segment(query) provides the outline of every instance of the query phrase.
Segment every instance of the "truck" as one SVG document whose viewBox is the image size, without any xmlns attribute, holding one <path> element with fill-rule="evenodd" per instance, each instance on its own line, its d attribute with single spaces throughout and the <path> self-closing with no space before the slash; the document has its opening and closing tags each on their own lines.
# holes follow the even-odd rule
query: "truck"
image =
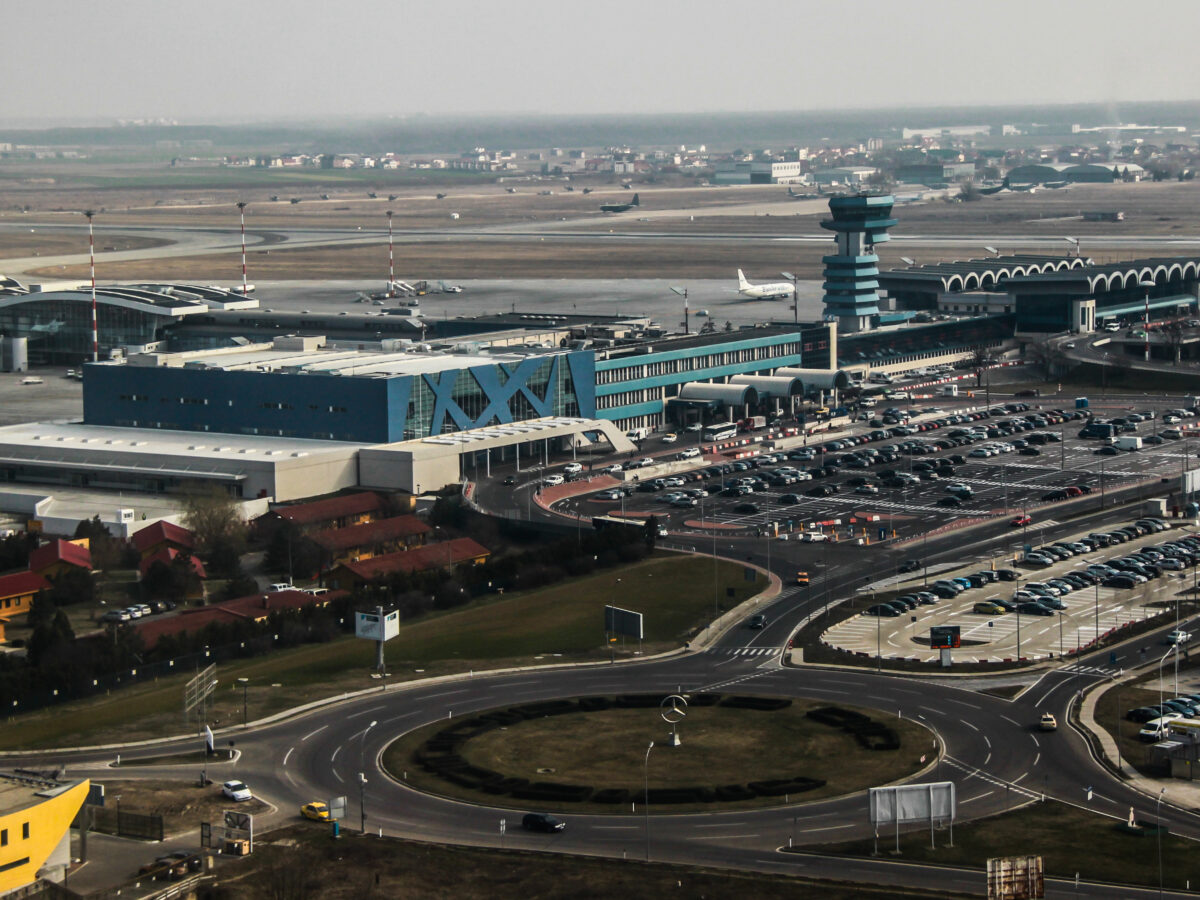
<svg viewBox="0 0 1200 900">
<path fill-rule="evenodd" d="M 739 421 L 739 427 L 745 431 L 755 431 L 766 427 L 767 421 L 765 416 L 751 416 Z"/>
<path fill-rule="evenodd" d="M 1132 451 L 1141 450 L 1143 446 L 1143 442 L 1141 436 L 1131 435 L 1123 435 L 1116 438 L 1114 446 L 1119 450 Z"/>
<path fill-rule="evenodd" d="M 626 437 L 635 442 L 640 442 L 648 437 L 650 433 L 650 428 L 646 427 L 637 427 L 626 431 Z"/>
<path fill-rule="evenodd" d="M 1105 423 L 1093 421 L 1085 425 L 1080 431 L 1078 437 L 1082 439 L 1110 439 L 1116 436 L 1116 426 L 1109 423 Z"/>
<path fill-rule="evenodd" d="M 952 384 L 942 385 L 941 394 L 944 397 L 957 397 L 959 393 L 959 386 Z"/>
</svg>

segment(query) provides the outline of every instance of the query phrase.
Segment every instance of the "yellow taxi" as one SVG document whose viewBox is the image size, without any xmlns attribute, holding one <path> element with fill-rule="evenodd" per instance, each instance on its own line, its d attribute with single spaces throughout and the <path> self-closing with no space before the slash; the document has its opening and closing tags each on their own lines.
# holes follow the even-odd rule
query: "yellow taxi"
<svg viewBox="0 0 1200 900">
<path fill-rule="evenodd" d="M 304 818 L 317 821 L 330 821 L 330 813 L 326 803 L 319 801 L 314 801 L 301 806 L 300 813 Z"/>
</svg>

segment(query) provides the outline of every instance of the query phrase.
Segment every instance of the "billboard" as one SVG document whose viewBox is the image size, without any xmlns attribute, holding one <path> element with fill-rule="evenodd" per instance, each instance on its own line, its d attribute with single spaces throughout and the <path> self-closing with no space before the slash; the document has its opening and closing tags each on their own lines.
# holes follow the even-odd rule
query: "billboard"
<svg viewBox="0 0 1200 900">
<path fill-rule="evenodd" d="M 356 616 L 355 633 L 357 637 L 381 641 L 386 641 L 397 636 L 399 631 L 399 614 L 397 610 L 380 616 L 376 613 L 357 612 Z"/>
<path fill-rule="evenodd" d="M 604 610 L 605 624 L 605 630 L 608 634 L 621 635 L 639 640 L 643 639 L 643 617 L 641 613 L 606 605 Z"/>
<path fill-rule="evenodd" d="M 952 649 L 961 647 L 960 626 L 953 626 L 942 625 L 930 627 L 930 649 Z"/>
<path fill-rule="evenodd" d="M 1033 900 L 1044 897 L 1043 861 L 1041 856 L 1017 856 L 1019 857 L 988 858 L 987 866 L 988 900 Z"/>
<path fill-rule="evenodd" d="M 956 801 L 955 786 L 952 781 L 931 783 L 869 788 L 870 821 L 874 826 L 955 819 Z"/>
</svg>

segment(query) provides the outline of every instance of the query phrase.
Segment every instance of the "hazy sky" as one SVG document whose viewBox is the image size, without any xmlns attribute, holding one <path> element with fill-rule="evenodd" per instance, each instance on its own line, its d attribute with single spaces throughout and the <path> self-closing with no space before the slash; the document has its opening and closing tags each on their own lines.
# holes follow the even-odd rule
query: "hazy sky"
<svg viewBox="0 0 1200 900">
<path fill-rule="evenodd" d="M 822 108 L 1200 99 L 1194 43 L 1200 0 L 1057 0 L 990 2 L 975 0 L 857 0 L 847 3 L 814 0 L 582 2 L 575 0 L 507 0 L 497 3 L 450 0 L 211 0 L 4 0 L 5 44 L 0 118 L 172 116 L 189 123 L 246 117 L 289 118 L 334 114 L 361 116 L 518 112 L 583 113 L 803 110 Z"/>
</svg>

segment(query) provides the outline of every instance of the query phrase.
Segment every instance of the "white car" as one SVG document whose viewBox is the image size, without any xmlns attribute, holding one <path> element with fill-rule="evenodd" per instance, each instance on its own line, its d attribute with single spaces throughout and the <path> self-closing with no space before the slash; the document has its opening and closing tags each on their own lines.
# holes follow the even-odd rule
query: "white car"
<svg viewBox="0 0 1200 900">
<path fill-rule="evenodd" d="M 1182 644 L 1188 642 L 1191 636 L 1189 632 L 1179 629 L 1168 632 L 1165 641 L 1169 644 Z"/>
<path fill-rule="evenodd" d="M 608 474 L 617 474 L 623 472 L 623 467 L 620 463 L 615 463 L 604 468 L 602 471 Z"/>
<path fill-rule="evenodd" d="M 545 477 L 542 483 L 546 486 L 554 486 L 563 484 L 565 480 L 563 476 L 558 474 L 553 474 Z"/>
<path fill-rule="evenodd" d="M 819 532 L 805 532 L 801 538 L 802 542 L 825 542 L 829 541 L 829 537 L 827 534 Z"/>
<path fill-rule="evenodd" d="M 662 436 L 662 443 L 675 443 L 678 439 L 678 435 L 674 433 L 668 433 Z"/>
<path fill-rule="evenodd" d="M 568 464 L 564 467 L 564 473 L 567 475 L 574 475 L 582 473 L 583 469 L 583 464 L 576 462 Z"/>
<path fill-rule="evenodd" d="M 245 783 L 237 780 L 232 780 L 224 783 L 222 787 L 222 794 L 228 798 L 237 801 L 246 801 L 252 799 L 252 792 Z"/>
</svg>

